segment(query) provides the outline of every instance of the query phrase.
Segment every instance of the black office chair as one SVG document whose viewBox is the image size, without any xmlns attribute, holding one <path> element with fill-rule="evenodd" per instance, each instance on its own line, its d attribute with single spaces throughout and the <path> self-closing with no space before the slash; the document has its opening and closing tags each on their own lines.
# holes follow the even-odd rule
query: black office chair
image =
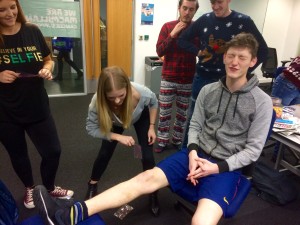
<svg viewBox="0 0 300 225">
<path fill-rule="evenodd" d="M 272 78 L 270 87 L 270 91 L 272 89 L 274 78 L 275 80 L 275 75 L 277 70 L 278 64 L 277 53 L 276 48 L 268 48 L 268 52 L 267 59 L 262 63 L 261 70 L 263 74 L 263 77 L 270 78 Z"/>
<path fill-rule="evenodd" d="M 291 62 L 293 59 L 294 58 L 290 58 L 290 60 L 283 60 L 281 61 L 282 65 L 277 68 L 275 73 L 274 75 L 274 79 L 276 79 L 278 75 L 280 75 L 283 71 L 283 70 L 287 68 L 286 64 Z"/>
</svg>

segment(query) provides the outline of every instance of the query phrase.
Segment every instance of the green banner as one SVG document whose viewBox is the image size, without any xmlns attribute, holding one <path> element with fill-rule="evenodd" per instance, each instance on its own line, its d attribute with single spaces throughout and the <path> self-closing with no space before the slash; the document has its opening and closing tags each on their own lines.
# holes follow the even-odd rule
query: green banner
<svg viewBox="0 0 300 225">
<path fill-rule="evenodd" d="M 80 38 L 81 36 L 80 7 L 80 3 L 78 2 L 65 1 L 51 0 L 20 0 L 20 3 L 28 21 L 38 25 L 42 32 L 45 37 L 52 37 L 56 36 L 63 37 L 67 37 Z"/>
</svg>

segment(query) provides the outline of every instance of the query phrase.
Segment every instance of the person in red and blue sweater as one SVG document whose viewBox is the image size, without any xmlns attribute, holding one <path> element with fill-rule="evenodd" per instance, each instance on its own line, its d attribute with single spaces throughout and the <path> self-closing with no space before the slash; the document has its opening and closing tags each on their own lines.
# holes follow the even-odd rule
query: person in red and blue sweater
<svg viewBox="0 0 300 225">
<path fill-rule="evenodd" d="M 230 40 L 238 34 L 244 32 L 253 34 L 259 44 L 259 47 L 257 57 L 257 62 L 255 66 L 249 69 L 248 73 L 250 73 L 267 58 L 268 47 L 263 37 L 250 17 L 244 14 L 231 10 L 229 5 L 232 0 L 210 0 L 212 9 L 212 12 L 204 14 L 200 17 L 187 29 L 178 37 L 178 45 L 183 49 L 195 55 L 199 59 L 196 66 L 196 73 L 193 81 L 191 102 L 182 147 L 186 147 L 189 127 L 189 122 L 193 113 L 196 99 L 203 86 L 218 81 L 225 73 L 225 67 L 223 63 L 224 47 L 226 42 Z M 195 37 L 199 38 L 200 47 L 194 44 L 193 41 Z"/>
<path fill-rule="evenodd" d="M 157 41 L 156 50 L 159 57 L 163 57 L 162 77 L 160 86 L 159 101 L 160 110 L 158 126 L 158 133 L 157 138 L 158 144 L 154 151 L 158 153 L 166 149 L 170 138 L 170 126 L 172 114 L 172 106 L 174 101 L 176 101 L 176 114 L 174 122 L 172 137 L 172 142 L 175 147 L 180 146 L 184 129 L 186 122 L 188 108 L 192 85 L 193 78 L 195 71 L 196 59 L 195 55 L 180 48 L 177 44 L 178 37 L 181 33 L 184 30 L 192 24 L 192 19 L 194 15 L 199 7 L 198 0 L 180 0 L 178 5 L 179 15 L 178 20 L 167 22 L 162 27 Z M 196 44 L 196 39 L 192 41 Z"/>
</svg>

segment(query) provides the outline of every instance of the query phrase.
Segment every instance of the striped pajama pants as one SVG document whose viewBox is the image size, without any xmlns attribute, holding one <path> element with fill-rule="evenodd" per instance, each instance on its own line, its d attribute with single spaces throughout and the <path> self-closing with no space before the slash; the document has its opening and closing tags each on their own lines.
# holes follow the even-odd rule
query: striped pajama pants
<svg viewBox="0 0 300 225">
<path fill-rule="evenodd" d="M 175 115 L 171 142 L 176 145 L 181 144 L 186 123 L 187 119 L 187 114 L 189 106 L 189 102 L 191 94 L 192 84 L 183 84 L 162 80 L 161 82 L 159 98 L 159 105 L 160 109 L 158 126 L 157 141 L 159 146 L 164 147 L 169 143 L 170 135 L 170 127 L 172 116 L 173 107 L 172 107 L 174 100 L 176 105 L 176 113 Z"/>
</svg>

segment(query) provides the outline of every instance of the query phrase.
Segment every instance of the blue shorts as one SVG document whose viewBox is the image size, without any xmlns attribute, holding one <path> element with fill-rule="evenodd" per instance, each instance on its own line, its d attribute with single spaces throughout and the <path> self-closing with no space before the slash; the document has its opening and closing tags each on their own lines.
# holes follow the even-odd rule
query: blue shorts
<svg viewBox="0 0 300 225">
<path fill-rule="evenodd" d="M 238 171 L 224 172 L 219 174 L 215 174 L 199 179 L 199 183 L 195 186 L 189 181 L 186 178 L 189 172 L 189 166 L 188 149 L 182 149 L 182 150 L 170 156 L 157 164 L 157 167 L 161 169 L 165 174 L 172 191 L 188 201 L 195 203 L 199 201 L 200 199 L 205 198 L 209 199 L 215 202 L 222 208 L 223 212 L 227 212 L 227 208 L 234 198 L 236 194 L 239 180 L 242 172 Z M 208 158 L 200 153 L 198 153 L 199 157 L 204 158 Z M 215 162 L 213 159 L 207 159 L 210 161 Z"/>
</svg>

